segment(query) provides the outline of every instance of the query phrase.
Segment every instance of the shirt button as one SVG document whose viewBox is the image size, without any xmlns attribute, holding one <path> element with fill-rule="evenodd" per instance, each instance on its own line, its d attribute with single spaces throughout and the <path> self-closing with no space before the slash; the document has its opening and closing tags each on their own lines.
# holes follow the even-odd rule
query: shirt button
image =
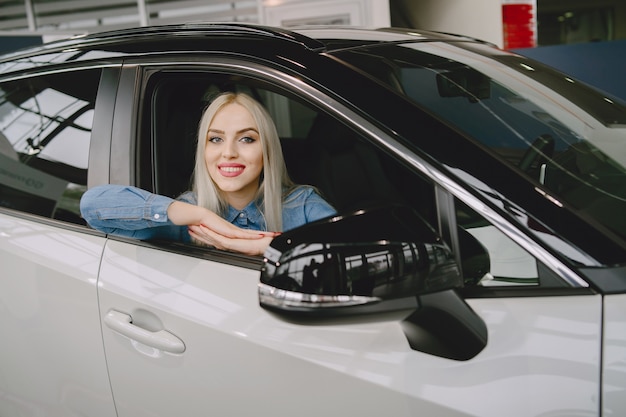
<svg viewBox="0 0 626 417">
<path fill-rule="evenodd" d="M 160 216 L 157 212 L 155 215 L 154 213 L 154 219 L 157 220 L 161 217 Z"/>
<path fill-rule="evenodd" d="M 245 213 L 244 214 L 243 212 L 239 214 L 239 216 L 240 218 L 244 218 L 246 216 Z"/>
</svg>

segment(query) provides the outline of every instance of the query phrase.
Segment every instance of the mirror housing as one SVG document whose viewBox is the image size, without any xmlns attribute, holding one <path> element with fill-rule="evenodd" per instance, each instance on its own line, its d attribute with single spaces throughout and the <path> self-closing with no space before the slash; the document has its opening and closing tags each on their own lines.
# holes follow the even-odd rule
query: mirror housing
<svg viewBox="0 0 626 417">
<path fill-rule="evenodd" d="M 411 208 L 403 206 L 394 206 L 359 210 L 310 224 L 276 237 L 266 252 L 261 276 L 260 301 L 263 307 L 288 314 L 333 315 L 388 311 L 416 307 L 415 295 L 440 291 L 461 286 L 462 279 L 454 257 L 446 245 L 429 225 Z"/>
<path fill-rule="evenodd" d="M 457 360 L 467 360 L 479 353 L 487 344 L 487 328 L 482 320 L 457 293 L 456 289 L 463 285 L 463 280 L 452 252 L 430 226 L 411 208 L 404 206 L 388 206 L 363 209 L 322 220 L 282 234 L 274 239 L 265 254 L 259 287 L 259 300 L 262 307 L 277 314 L 284 319 L 300 323 L 341 321 L 346 319 L 371 321 L 375 318 L 402 321 L 402 328 L 412 349 L 439 356 Z"/>
</svg>

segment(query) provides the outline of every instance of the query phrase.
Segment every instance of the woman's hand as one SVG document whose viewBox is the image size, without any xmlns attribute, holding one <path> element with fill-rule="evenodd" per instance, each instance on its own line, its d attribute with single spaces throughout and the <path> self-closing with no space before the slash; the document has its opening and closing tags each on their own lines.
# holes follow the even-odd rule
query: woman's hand
<svg viewBox="0 0 626 417">
<path fill-rule="evenodd" d="M 168 208 L 168 217 L 175 224 L 189 226 L 189 232 L 192 238 L 197 242 L 215 247 L 219 249 L 239 252 L 250 255 L 262 255 L 271 241 L 278 233 L 242 229 L 230 223 L 215 213 L 202 207 L 175 200 Z"/>
<path fill-rule="evenodd" d="M 246 234 L 241 234 L 237 233 L 237 237 L 232 234 L 228 236 L 222 234 L 211 228 L 204 225 L 191 225 L 188 229 L 193 240 L 202 244 L 213 246 L 218 249 L 237 252 L 253 256 L 262 255 L 265 251 L 275 236 L 279 234 L 274 232 L 251 231 L 251 230 L 240 229 L 233 225 L 233 226 Z M 254 233 L 248 237 L 248 232 Z"/>
</svg>

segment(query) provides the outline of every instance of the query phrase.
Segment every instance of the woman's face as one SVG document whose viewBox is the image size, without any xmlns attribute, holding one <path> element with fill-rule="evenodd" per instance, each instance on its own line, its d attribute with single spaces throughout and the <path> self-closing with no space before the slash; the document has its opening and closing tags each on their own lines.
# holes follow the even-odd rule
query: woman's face
<svg viewBox="0 0 626 417">
<path fill-rule="evenodd" d="M 258 188 L 260 176 L 263 168 L 263 149 L 258 128 L 250 112 L 240 104 L 231 103 L 226 105 L 214 116 L 207 133 L 205 149 L 205 162 L 210 176 L 220 190 L 222 190 L 229 204 L 237 209 L 242 209 L 253 199 Z"/>
</svg>

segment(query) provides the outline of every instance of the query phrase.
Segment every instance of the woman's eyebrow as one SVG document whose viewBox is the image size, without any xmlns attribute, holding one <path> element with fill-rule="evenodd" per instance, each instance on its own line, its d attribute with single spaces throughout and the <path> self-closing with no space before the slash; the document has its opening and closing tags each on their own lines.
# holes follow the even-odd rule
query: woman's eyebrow
<svg viewBox="0 0 626 417">
<path fill-rule="evenodd" d="M 257 129 L 253 127 L 249 127 L 237 131 L 236 134 L 240 134 L 249 131 L 253 131 L 258 134 L 259 133 Z M 226 132 L 225 131 L 217 129 L 211 128 L 209 128 L 208 131 L 209 132 L 223 134 Z"/>
<path fill-rule="evenodd" d="M 240 134 L 249 131 L 253 131 L 258 134 L 259 133 L 257 129 L 253 127 L 248 127 L 250 128 L 245 128 L 238 131 L 235 133 Z"/>
</svg>

